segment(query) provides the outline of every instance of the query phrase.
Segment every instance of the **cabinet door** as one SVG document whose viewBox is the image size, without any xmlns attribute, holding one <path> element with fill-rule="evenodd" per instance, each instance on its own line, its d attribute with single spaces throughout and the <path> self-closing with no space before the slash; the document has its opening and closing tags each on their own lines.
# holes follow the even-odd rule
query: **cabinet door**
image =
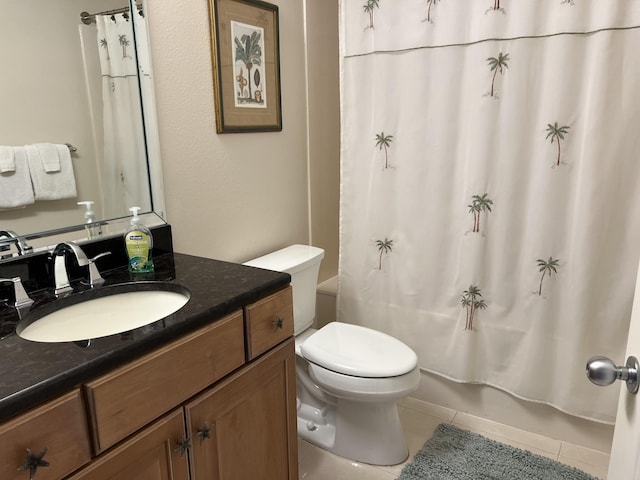
<svg viewBox="0 0 640 480">
<path fill-rule="evenodd" d="M 185 438 L 184 418 L 182 409 L 178 409 L 155 422 L 130 439 L 124 442 L 112 450 L 102 455 L 85 468 L 67 480 L 189 480 L 188 460 L 186 452 L 182 451 L 179 446 L 181 441 Z"/>
<path fill-rule="evenodd" d="M 187 427 L 193 443 L 191 460 L 193 480 L 238 480 L 242 479 L 261 480 L 298 480 L 295 380 L 295 363 L 294 340 L 290 339 L 284 343 L 245 367 L 217 386 L 201 394 L 186 406 Z"/>
</svg>

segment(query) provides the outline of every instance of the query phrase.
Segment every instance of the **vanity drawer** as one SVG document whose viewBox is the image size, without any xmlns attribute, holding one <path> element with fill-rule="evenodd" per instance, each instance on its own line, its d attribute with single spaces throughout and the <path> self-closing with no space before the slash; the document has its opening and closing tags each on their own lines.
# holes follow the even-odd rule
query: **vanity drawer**
<svg viewBox="0 0 640 480">
<path fill-rule="evenodd" d="M 260 355 L 287 338 L 293 335 L 294 329 L 293 318 L 292 287 L 290 286 L 245 308 L 245 317 L 247 340 L 247 359 L 250 360 Z"/>
<path fill-rule="evenodd" d="M 91 427 L 95 453 L 101 452 L 178 405 L 240 366 L 244 363 L 244 334 L 242 312 L 239 311 L 153 352 L 85 385 Z"/>
<path fill-rule="evenodd" d="M 59 480 L 90 461 L 90 444 L 83 404 L 79 390 L 75 390 L 0 425 L 0 479 L 28 480 L 30 476 L 29 469 L 18 471 L 17 469 L 26 463 L 27 448 L 36 456 L 46 448 L 46 453 L 42 459 L 51 465 L 37 468 L 36 480 Z"/>
</svg>

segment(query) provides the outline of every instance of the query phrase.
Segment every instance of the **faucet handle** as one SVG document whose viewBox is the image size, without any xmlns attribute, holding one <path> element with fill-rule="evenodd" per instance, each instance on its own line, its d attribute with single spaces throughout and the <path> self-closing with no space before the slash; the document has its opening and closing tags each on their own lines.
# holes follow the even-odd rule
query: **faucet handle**
<svg viewBox="0 0 640 480">
<path fill-rule="evenodd" d="M 88 260 L 89 274 L 89 285 L 93 287 L 93 286 L 102 284 L 104 281 L 95 263 L 96 260 L 103 257 L 112 254 L 108 250 L 107 252 L 103 252 L 99 254 Z"/>
<path fill-rule="evenodd" d="M 11 306 L 18 308 L 30 305 L 34 303 L 34 302 L 28 295 L 25 290 L 20 277 L 15 277 L 11 278 L 0 278 L 0 283 L 12 282 L 14 286 L 14 302 Z"/>
</svg>

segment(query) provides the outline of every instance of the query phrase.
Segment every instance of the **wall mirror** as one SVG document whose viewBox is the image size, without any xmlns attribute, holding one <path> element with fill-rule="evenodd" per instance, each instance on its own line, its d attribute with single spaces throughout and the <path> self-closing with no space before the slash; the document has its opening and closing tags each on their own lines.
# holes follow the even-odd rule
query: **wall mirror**
<svg viewBox="0 0 640 480">
<path fill-rule="evenodd" d="M 0 43 L 0 55 L 7 68 L 0 78 L 0 104 L 4 106 L 0 119 L 0 159 L 12 157 L 14 169 L 0 173 L 0 231 L 13 231 L 37 249 L 47 245 L 46 236 L 57 234 L 56 240 L 85 240 L 99 234 L 115 234 L 120 222 L 112 220 L 130 215 L 128 207 L 139 206 L 148 213 L 151 226 L 162 222 L 164 207 L 157 128 L 144 5 L 130 0 L 3 0 L 0 6 L 0 32 L 6 41 Z M 66 143 L 69 155 L 60 153 L 55 178 L 48 171 L 37 169 L 37 154 L 44 165 L 52 144 L 59 148 Z M 100 228 L 88 229 L 84 226 L 86 208 L 77 202 L 93 201 L 94 221 L 103 223 Z M 18 253 L 15 242 L 4 242 L 0 237 L 0 261 Z M 29 170 L 29 181 L 14 174 Z M 28 196 L 28 188 L 32 189 L 33 199 Z"/>
</svg>

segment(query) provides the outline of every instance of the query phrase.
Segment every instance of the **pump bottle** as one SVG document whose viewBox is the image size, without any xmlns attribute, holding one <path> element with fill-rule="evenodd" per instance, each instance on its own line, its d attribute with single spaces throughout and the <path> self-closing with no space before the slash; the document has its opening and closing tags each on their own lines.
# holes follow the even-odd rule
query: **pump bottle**
<svg viewBox="0 0 640 480">
<path fill-rule="evenodd" d="M 95 215 L 92 207 L 95 202 L 91 201 L 82 201 L 76 203 L 79 205 L 85 206 L 86 210 L 84 213 L 84 223 L 86 224 L 85 229 L 87 233 L 87 238 L 92 239 L 98 237 L 102 235 L 102 231 L 100 223 L 96 224 Z"/>
<path fill-rule="evenodd" d="M 153 243 L 151 231 L 144 225 L 140 221 L 138 214 L 140 207 L 132 207 L 128 209 L 132 212 L 132 217 L 129 230 L 124 234 L 125 246 L 129 261 L 128 268 L 131 273 L 146 273 L 154 271 L 154 265 L 152 259 L 152 251 Z"/>
</svg>

